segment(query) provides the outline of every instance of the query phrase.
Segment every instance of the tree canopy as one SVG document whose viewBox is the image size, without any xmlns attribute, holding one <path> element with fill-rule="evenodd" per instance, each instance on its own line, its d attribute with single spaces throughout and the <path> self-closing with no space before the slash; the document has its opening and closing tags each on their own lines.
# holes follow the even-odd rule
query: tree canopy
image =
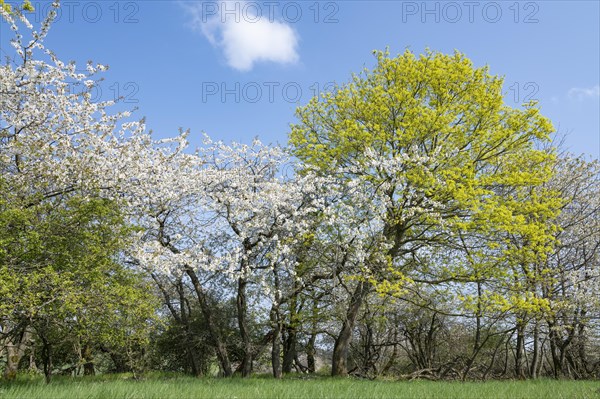
<svg viewBox="0 0 600 399">
<path fill-rule="evenodd" d="M 558 151 L 551 141 L 553 126 L 534 101 L 513 108 L 504 102 L 503 80 L 458 52 L 390 55 L 388 51 L 375 51 L 375 65 L 297 109 L 297 121 L 291 127 L 289 147 L 252 142 L 228 144 L 205 137 L 198 149 L 189 148 L 187 131 L 159 141 L 129 112 L 113 112 L 114 101 L 95 102 L 90 94 L 105 66 L 88 62 L 83 73 L 72 63 L 65 63 L 43 45 L 56 14 L 57 1 L 38 31 L 25 17 L 30 4 L 9 8 L 0 0 L 0 13 L 14 31 L 13 58 L 0 66 L 0 366 L 9 380 L 26 367 L 36 374 L 40 361 L 48 382 L 53 373 L 91 374 L 95 372 L 160 370 L 228 376 L 270 370 L 275 378 L 291 372 L 342 375 L 446 378 L 598 377 L 600 372 L 600 305 L 596 293 L 600 283 L 599 164 Z M 68 90 L 74 83 L 83 89 L 78 94 Z"/>
</svg>

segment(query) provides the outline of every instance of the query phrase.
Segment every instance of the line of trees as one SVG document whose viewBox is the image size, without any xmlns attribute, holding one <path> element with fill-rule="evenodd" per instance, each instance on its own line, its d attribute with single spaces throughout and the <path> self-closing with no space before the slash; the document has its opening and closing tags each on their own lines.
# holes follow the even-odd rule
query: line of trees
<svg viewBox="0 0 600 399">
<path fill-rule="evenodd" d="M 298 109 L 287 148 L 259 143 L 229 145 L 206 138 L 198 150 L 189 148 L 186 131 L 173 138 L 157 140 L 127 112 L 110 112 L 111 102 L 92 102 L 91 92 L 105 66 L 88 63 L 83 73 L 72 63 L 65 63 L 42 45 L 58 9 L 58 2 L 37 31 L 19 9 L 1 7 L 2 16 L 14 32 L 14 56 L 0 67 L 0 366 L 6 379 L 13 379 L 20 370 L 42 371 L 49 382 L 53 373 L 83 373 L 158 370 L 227 376 L 269 372 L 276 378 L 291 372 L 440 379 L 569 377 L 597 379 L 600 375 L 600 164 L 559 151 L 549 140 L 554 128 L 533 102 L 513 109 L 503 102 L 502 79 L 476 67 L 461 53 L 447 55 L 429 51 L 418 56 L 408 51 L 395 57 L 375 51 L 376 65 Z"/>
</svg>

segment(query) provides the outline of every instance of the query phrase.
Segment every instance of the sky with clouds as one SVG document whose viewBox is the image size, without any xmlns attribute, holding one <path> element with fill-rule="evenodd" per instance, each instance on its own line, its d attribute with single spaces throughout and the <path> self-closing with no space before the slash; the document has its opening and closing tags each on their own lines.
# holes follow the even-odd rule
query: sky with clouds
<svg viewBox="0 0 600 399">
<path fill-rule="evenodd" d="M 256 136 L 267 142 L 285 143 L 296 107 L 335 84 L 348 81 L 351 75 L 374 65 L 372 50 L 389 48 L 392 54 L 401 53 L 407 48 L 417 53 L 429 49 L 445 52 L 462 51 L 478 66 L 489 65 L 492 73 L 505 76 L 506 103 L 516 106 L 530 99 L 538 100 L 544 115 L 550 117 L 559 132 L 566 135 L 566 145 L 571 151 L 600 158 L 600 9 L 598 1 L 302 1 L 168 1 L 156 0 L 134 1 L 72 1 L 64 2 L 62 11 L 46 42 L 62 59 L 84 62 L 90 59 L 111 66 L 95 97 L 101 100 L 123 95 L 120 107 L 139 107 L 137 114 L 143 116 L 158 137 L 173 135 L 180 128 L 191 129 L 191 141 L 200 143 L 203 131 L 213 138 L 248 142 Z M 39 22 L 50 2 L 31 0 L 37 11 L 29 18 Z M 0 27 L 0 46 L 5 53 L 10 32 L 3 21 Z"/>
</svg>

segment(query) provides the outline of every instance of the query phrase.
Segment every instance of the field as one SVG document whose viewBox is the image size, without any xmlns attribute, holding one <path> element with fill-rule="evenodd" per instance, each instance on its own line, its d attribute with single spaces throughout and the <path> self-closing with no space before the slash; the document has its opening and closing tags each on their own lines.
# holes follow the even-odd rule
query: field
<svg viewBox="0 0 600 399">
<path fill-rule="evenodd" d="M 197 378 L 177 376 L 151 376 L 137 381 L 126 375 L 77 378 L 60 377 L 54 379 L 50 385 L 46 385 L 40 377 L 23 378 L 9 385 L 0 382 L 0 399 L 28 399 L 41 398 L 48 399 L 71 398 L 129 398 L 133 399 L 168 398 L 231 398 L 244 399 L 296 398 L 301 399 L 334 398 L 346 399 L 359 398 L 441 398 L 445 399 L 456 398 L 464 399 L 468 398 L 553 399 L 600 398 L 600 381 L 566 381 L 546 380 L 526 381 L 450 382 L 412 381 L 377 381 L 350 379 L 314 378 L 310 379 L 289 378 L 279 381 L 262 377 L 247 379 L 235 378 L 231 379 Z"/>
</svg>

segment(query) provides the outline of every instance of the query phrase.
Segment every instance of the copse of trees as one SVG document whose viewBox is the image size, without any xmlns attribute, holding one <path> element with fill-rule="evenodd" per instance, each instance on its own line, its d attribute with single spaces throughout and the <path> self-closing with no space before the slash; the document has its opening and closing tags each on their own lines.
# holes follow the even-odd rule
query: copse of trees
<svg viewBox="0 0 600 399">
<path fill-rule="evenodd" d="M 202 147 L 191 152 L 184 131 L 171 139 L 155 140 L 142 121 L 131 121 L 129 112 L 110 113 L 111 102 L 91 101 L 95 76 L 107 68 L 89 63 L 82 74 L 42 45 L 56 12 L 53 10 L 36 32 L 20 9 L 2 7 L 2 15 L 15 31 L 14 57 L 0 68 L 0 365 L 7 380 L 21 371 L 43 372 L 48 382 L 53 373 L 84 374 L 156 370 L 226 376 L 270 372 L 276 379 L 291 372 L 440 379 L 569 377 L 596 378 L 600 375 L 600 217 L 600 164 L 560 152 L 550 144 L 553 128 L 534 102 L 513 109 L 503 102 L 502 81 L 457 52 L 449 55 L 428 51 L 420 57 L 408 51 L 394 58 L 387 52 L 375 52 L 376 66 L 298 109 L 288 148 L 259 143 L 228 145 L 205 137 Z M 67 88 L 78 83 L 84 90 L 73 94 Z"/>
</svg>

